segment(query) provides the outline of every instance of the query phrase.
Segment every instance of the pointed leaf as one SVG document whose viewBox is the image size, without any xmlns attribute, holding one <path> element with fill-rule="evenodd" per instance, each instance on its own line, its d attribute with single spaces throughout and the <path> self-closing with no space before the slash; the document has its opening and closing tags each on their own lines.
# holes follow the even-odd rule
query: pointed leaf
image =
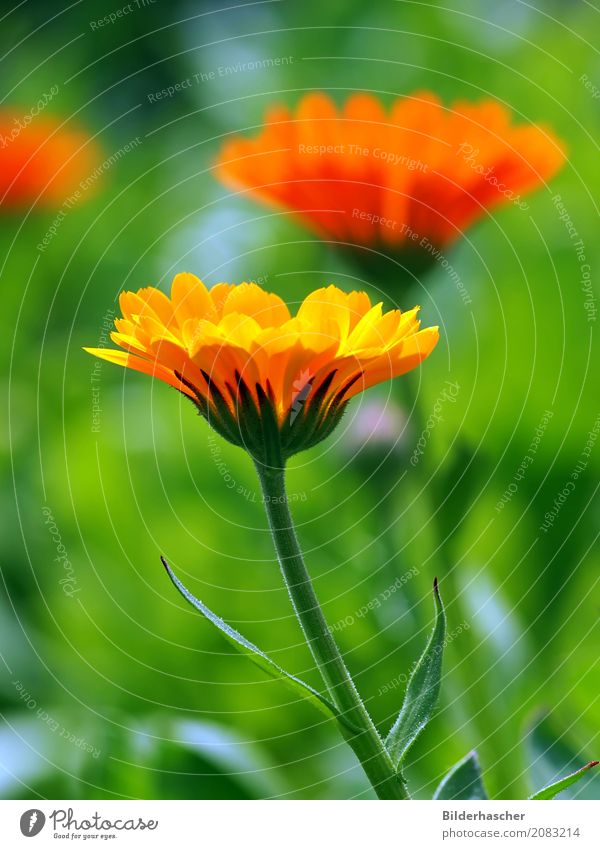
<svg viewBox="0 0 600 849">
<path fill-rule="evenodd" d="M 550 800 L 555 798 L 555 796 L 577 782 L 592 768 L 598 765 L 599 761 L 591 761 L 580 769 L 565 778 L 547 786 L 530 797 L 530 800 Z"/>
<path fill-rule="evenodd" d="M 161 560 L 172 582 L 186 600 L 214 625 L 218 628 L 227 640 L 239 651 L 248 657 L 261 669 L 272 677 L 285 683 L 296 693 L 307 699 L 316 707 L 329 718 L 333 718 L 337 723 L 343 726 L 345 734 L 354 734 L 358 731 L 340 715 L 338 709 L 330 701 L 309 685 L 287 672 L 272 660 L 260 649 L 209 609 L 206 605 L 194 596 L 182 583 L 176 576 L 163 556 Z"/>
<path fill-rule="evenodd" d="M 552 785 L 563 777 L 576 772 L 586 765 L 587 761 L 581 757 L 579 748 L 575 742 L 569 738 L 568 734 L 562 731 L 553 718 L 545 711 L 538 711 L 530 720 L 526 741 L 527 747 L 527 757 L 532 788 L 544 788 Z M 562 791 L 560 799 L 598 799 L 600 792 L 600 770 L 591 770 L 585 779 Z"/>
<path fill-rule="evenodd" d="M 479 761 L 476 752 L 472 751 L 449 771 L 438 787 L 433 797 L 434 800 L 485 800 L 489 798 L 484 788 Z"/>
<path fill-rule="evenodd" d="M 409 680 L 401 711 L 386 740 L 385 744 L 396 766 L 401 767 L 408 750 L 431 719 L 439 693 L 441 680 L 442 660 L 446 628 L 445 612 L 441 599 L 436 578 L 434 582 L 434 595 L 436 618 L 434 629 L 426 647 Z"/>
</svg>

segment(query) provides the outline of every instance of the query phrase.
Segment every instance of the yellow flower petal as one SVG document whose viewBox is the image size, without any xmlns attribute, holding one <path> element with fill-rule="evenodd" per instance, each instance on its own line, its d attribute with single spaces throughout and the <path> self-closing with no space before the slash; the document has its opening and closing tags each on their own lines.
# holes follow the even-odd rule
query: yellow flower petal
<svg viewBox="0 0 600 849">
<path fill-rule="evenodd" d="M 265 292 L 261 287 L 254 283 L 243 283 L 238 286 L 232 287 L 223 305 L 222 314 L 224 316 L 234 313 L 252 316 L 261 327 L 266 328 L 281 325 L 290 319 L 290 314 L 287 306 L 281 298 L 274 294 Z"/>
<path fill-rule="evenodd" d="M 176 275 L 172 283 L 171 300 L 174 313 L 181 328 L 187 319 L 209 317 L 213 314 L 214 308 L 213 302 L 206 287 L 200 279 L 191 273 L 181 273 Z"/>
<path fill-rule="evenodd" d="M 438 328 L 419 329 L 418 307 L 403 313 L 396 309 L 384 313 L 381 304 L 372 305 L 364 292 L 346 293 L 332 285 L 309 293 L 293 318 L 282 299 L 250 282 L 238 286 L 222 283 L 209 292 L 195 275 L 179 274 L 173 282 L 171 299 L 152 288 L 122 293 L 120 301 L 124 317 L 116 319 L 112 340 L 126 350 L 86 349 L 95 356 L 157 377 L 195 400 L 203 414 L 216 421 L 227 408 L 233 420 L 242 415 L 248 394 L 239 381 L 243 381 L 258 410 L 262 399 L 268 397 L 281 428 L 281 439 L 286 439 L 286 417 L 309 410 L 313 398 L 319 398 L 321 406 L 313 423 L 339 411 L 339 404 L 371 385 L 396 377 L 417 366 L 432 351 L 439 338 Z M 232 438 L 231 421 L 226 429 L 228 438 Z"/>
</svg>

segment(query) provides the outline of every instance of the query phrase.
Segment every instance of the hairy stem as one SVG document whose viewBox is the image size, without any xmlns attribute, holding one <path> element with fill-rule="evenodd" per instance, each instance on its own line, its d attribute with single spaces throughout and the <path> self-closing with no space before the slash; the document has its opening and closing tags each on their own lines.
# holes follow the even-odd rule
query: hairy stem
<svg viewBox="0 0 600 849">
<path fill-rule="evenodd" d="M 379 799 L 409 799 L 405 785 L 397 773 L 382 740 L 373 723 L 356 688 L 326 621 L 318 601 L 299 546 L 289 508 L 285 486 L 285 474 L 283 469 L 268 468 L 258 463 L 257 468 L 264 496 L 265 505 L 282 573 L 296 614 L 313 657 L 332 699 L 346 720 L 356 729 L 356 733 L 347 732 L 346 739 L 359 760 Z"/>
</svg>

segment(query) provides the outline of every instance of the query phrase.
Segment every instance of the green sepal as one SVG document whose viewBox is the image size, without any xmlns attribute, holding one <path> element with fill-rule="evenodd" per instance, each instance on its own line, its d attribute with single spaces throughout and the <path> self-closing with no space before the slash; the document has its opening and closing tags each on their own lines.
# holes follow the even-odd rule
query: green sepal
<svg viewBox="0 0 600 849">
<path fill-rule="evenodd" d="M 471 751 L 468 755 L 452 767 L 440 783 L 433 796 L 433 800 L 485 800 L 489 799 L 484 786 L 478 757 L 476 751 Z"/>
<path fill-rule="evenodd" d="M 206 420 L 210 426 L 229 442 L 237 446 L 242 445 L 238 426 L 225 399 L 210 377 L 205 371 L 201 370 L 206 383 L 210 400 L 200 392 L 195 385 L 183 377 L 179 371 L 174 372 L 176 377 L 193 392 L 194 398 L 185 395 L 195 405 L 199 412 Z"/>
<path fill-rule="evenodd" d="M 528 798 L 531 800 L 552 800 L 561 792 L 579 781 L 592 768 L 598 765 L 600 761 L 591 761 L 575 772 L 566 777 L 543 788 L 533 795 Z"/>
<path fill-rule="evenodd" d="M 285 456 L 282 449 L 280 429 L 275 410 L 275 405 L 270 384 L 267 382 L 268 395 L 260 384 L 255 385 L 258 400 L 262 433 L 263 457 L 254 458 L 268 467 L 278 469 L 283 468 L 285 461 Z"/>
<path fill-rule="evenodd" d="M 431 719 L 438 697 L 441 683 L 442 659 L 446 629 L 446 619 L 436 577 L 433 586 L 436 618 L 433 631 L 424 651 L 409 679 L 400 713 L 384 742 L 397 769 L 401 768 L 407 753 L 410 748 Z"/>
<path fill-rule="evenodd" d="M 342 729 L 344 736 L 357 734 L 357 729 L 343 717 L 333 703 L 308 684 L 286 671 L 272 660 L 260 649 L 209 609 L 206 605 L 193 595 L 176 576 L 164 557 L 160 558 L 171 581 L 184 598 L 207 619 L 218 628 L 226 639 L 239 651 L 250 659 L 263 671 L 275 679 L 283 682 L 298 695 L 306 699 L 318 709 L 329 719 L 333 719 Z"/>
<path fill-rule="evenodd" d="M 242 443 L 252 444 L 260 439 L 261 425 L 260 415 L 255 401 L 246 383 L 237 370 L 234 374 L 235 380 L 235 386 L 225 381 L 225 386 L 230 396 L 234 409 L 234 417 L 239 424 Z"/>
<path fill-rule="evenodd" d="M 225 382 L 224 388 L 230 401 L 216 385 L 209 374 L 201 370 L 207 389 L 203 392 L 176 371 L 175 375 L 193 394 L 192 402 L 211 427 L 229 442 L 246 450 L 256 463 L 266 468 L 282 469 L 290 457 L 317 444 L 330 435 L 341 419 L 347 402 L 343 400 L 345 394 L 360 375 L 354 377 L 329 400 L 327 396 L 336 371 L 329 373 L 314 393 L 307 398 L 296 416 L 293 404 L 279 423 L 277 415 L 274 393 L 268 380 L 265 388 L 256 382 L 254 395 L 238 370 L 234 372 L 235 383 Z M 311 385 L 309 380 L 304 388 Z"/>
<path fill-rule="evenodd" d="M 225 398 L 210 376 L 206 372 L 202 371 L 203 376 L 208 385 L 210 396 L 210 403 L 207 407 L 207 412 L 204 414 L 209 424 L 219 433 L 229 441 L 238 446 L 242 446 L 242 441 L 238 423 L 231 410 Z"/>
</svg>

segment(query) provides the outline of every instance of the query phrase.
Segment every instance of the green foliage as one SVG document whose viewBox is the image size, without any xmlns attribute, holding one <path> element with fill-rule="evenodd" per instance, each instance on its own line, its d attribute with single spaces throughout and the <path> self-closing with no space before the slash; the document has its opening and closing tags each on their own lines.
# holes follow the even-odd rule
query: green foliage
<svg viewBox="0 0 600 849">
<path fill-rule="evenodd" d="M 476 752 L 472 751 L 454 766 L 444 778 L 436 790 L 433 798 L 439 800 L 484 800 L 488 799 L 483 783 L 479 761 Z"/>
<path fill-rule="evenodd" d="M 446 631 L 446 618 L 436 578 L 434 584 L 435 622 L 433 631 L 425 649 L 411 675 L 408 682 L 401 711 L 384 742 L 398 770 L 402 768 L 407 752 L 430 721 L 436 705 L 440 691 L 442 672 L 442 661 Z"/>
<path fill-rule="evenodd" d="M 554 799 L 557 795 L 578 782 L 583 778 L 590 769 L 598 765 L 599 761 L 590 762 L 574 773 L 545 787 L 530 797 L 531 800 L 549 800 Z"/>
<path fill-rule="evenodd" d="M 32 794 L 50 798 L 96 798 L 103 788 L 110 788 L 110 798 L 162 798 L 166 799 L 233 798 L 255 799 L 275 796 L 285 785 L 285 779 L 266 758 L 260 747 L 246 741 L 232 728 L 224 728 L 216 723 L 197 720 L 173 720 L 161 715 L 147 716 L 141 721 L 126 715 L 113 715 L 111 724 L 105 727 L 102 739 L 96 738 L 94 747 L 89 742 L 90 724 L 82 723 L 76 714 L 66 714 L 53 706 L 47 711 L 50 719 L 45 722 L 46 734 L 35 717 L 20 718 L 8 717 L 6 725 L 0 732 L 0 742 L 5 761 L 10 760 L 11 772 L 0 769 L 0 792 L 3 798 L 22 798 L 24 782 Z"/>
<path fill-rule="evenodd" d="M 355 733 L 356 729 L 348 725 L 335 706 L 326 698 L 309 685 L 287 672 L 275 663 L 261 650 L 210 610 L 198 599 L 190 593 L 177 577 L 164 558 L 161 559 L 172 582 L 186 600 L 207 619 L 218 628 L 228 642 L 270 676 L 282 682 L 290 687 L 296 695 L 306 699 L 329 718 L 335 720 L 346 732 Z"/>
<path fill-rule="evenodd" d="M 592 768 L 597 765 L 597 761 L 585 762 L 581 756 L 579 748 L 569 735 L 560 732 L 557 717 L 541 715 L 531 723 L 526 740 L 526 749 L 529 766 L 530 786 L 544 788 L 529 797 L 533 799 L 554 798 L 558 793 L 562 799 L 597 799 L 600 792 L 600 773 Z"/>
</svg>

